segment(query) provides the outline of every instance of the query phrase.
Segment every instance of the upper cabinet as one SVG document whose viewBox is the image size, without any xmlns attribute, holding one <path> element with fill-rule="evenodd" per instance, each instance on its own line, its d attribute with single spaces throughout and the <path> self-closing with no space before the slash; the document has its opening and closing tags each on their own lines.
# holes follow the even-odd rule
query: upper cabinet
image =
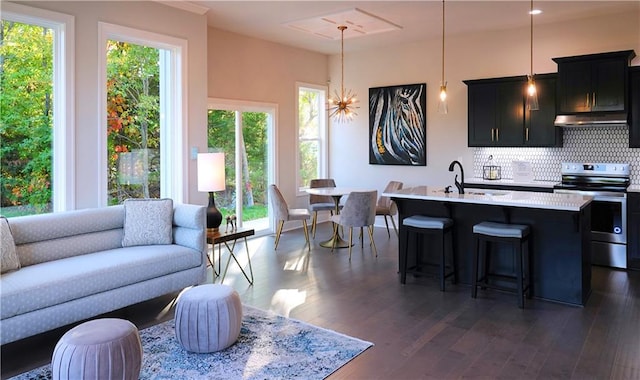
<svg viewBox="0 0 640 380">
<path fill-rule="evenodd" d="M 558 64 L 557 114 L 576 114 L 590 112 L 626 112 L 628 102 L 627 98 L 628 66 L 630 61 L 635 55 L 634 50 L 559 58 L 552 59 Z"/>
<path fill-rule="evenodd" d="M 635 66 L 630 68 L 630 95 L 629 102 L 630 106 L 629 113 L 629 148 L 640 148 L 640 66 Z"/>
<path fill-rule="evenodd" d="M 468 146 L 473 147 L 501 146 L 508 147 L 537 146 L 561 146 L 562 142 L 561 129 L 554 127 L 556 83 L 555 74 L 535 75 L 540 109 L 536 111 L 525 111 L 525 98 L 527 82 L 526 76 L 471 80 L 463 81 L 468 87 Z"/>
<path fill-rule="evenodd" d="M 535 76 L 536 89 L 538 94 L 539 110 L 533 111 L 525 111 L 524 146 L 539 147 L 555 147 L 562 146 L 562 129 L 554 126 L 554 122 L 556 115 L 556 106 L 557 74 L 542 74 Z"/>
</svg>

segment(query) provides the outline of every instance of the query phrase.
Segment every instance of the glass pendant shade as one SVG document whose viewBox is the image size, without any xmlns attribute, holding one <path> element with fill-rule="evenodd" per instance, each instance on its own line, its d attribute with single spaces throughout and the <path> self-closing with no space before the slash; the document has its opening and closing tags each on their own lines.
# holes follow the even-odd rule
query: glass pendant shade
<svg viewBox="0 0 640 380">
<path fill-rule="evenodd" d="M 527 110 L 533 111 L 535 110 L 539 110 L 539 105 L 538 101 L 537 90 L 533 76 L 529 74 L 528 78 L 527 91 L 526 106 Z"/>
<path fill-rule="evenodd" d="M 438 113 L 443 114 L 447 114 L 448 112 L 447 97 L 447 89 L 446 82 L 444 82 L 440 87 L 439 101 L 438 108 Z"/>
</svg>

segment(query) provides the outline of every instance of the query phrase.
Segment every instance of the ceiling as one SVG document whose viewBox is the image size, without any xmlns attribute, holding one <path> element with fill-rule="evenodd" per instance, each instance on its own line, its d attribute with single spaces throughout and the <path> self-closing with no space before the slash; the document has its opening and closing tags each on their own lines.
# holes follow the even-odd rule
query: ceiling
<svg viewBox="0 0 640 380">
<path fill-rule="evenodd" d="M 206 13 L 209 26 L 240 34 L 326 54 L 336 54 L 340 53 L 339 32 L 335 27 L 335 40 L 291 28 L 285 24 L 313 17 L 319 17 L 356 9 L 385 20 L 399 27 L 387 28 L 391 31 L 372 34 L 366 34 L 352 38 L 345 30 L 345 52 L 372 49 L 397 44 L 442 37 L 442 1 L 323 1 L 197 1 L 171 1 L 166 3 L 197 12 Z M 529 26 L 529 1 L 523 0 L 508 1 L 446 0 L 445 5 L 446 36 L 477 32 L 501 30 Z M 536 0 L 533 7 L 544 11 L 541 15 L 534 16 L 534 26 L 574 19 L 586 18 L 609 13 L 635 12 L 640 14 L 640 1 L 635 0 L 619 1 L 576 1 Z"/>
</svg>

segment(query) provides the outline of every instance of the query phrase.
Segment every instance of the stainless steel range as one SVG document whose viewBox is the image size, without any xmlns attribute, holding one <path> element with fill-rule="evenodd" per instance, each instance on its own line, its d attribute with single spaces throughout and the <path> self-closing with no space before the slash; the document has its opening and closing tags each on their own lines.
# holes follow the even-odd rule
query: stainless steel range
<svg viewBox="0 0 640 380">
<path fill-rule="evenodd" d="M 554 186 L 554 192 L 561 193 L 576 193 L 593 197 L 591 222 L 592 260 L 592 264 L 621 268 L 627 268 L 627 254 L 626 250 L 627 238 L 627 195 L 626 191 L 630 181 L 629 164 L 615 163 L 561 163 L 562 182 Z"/>
</svg>

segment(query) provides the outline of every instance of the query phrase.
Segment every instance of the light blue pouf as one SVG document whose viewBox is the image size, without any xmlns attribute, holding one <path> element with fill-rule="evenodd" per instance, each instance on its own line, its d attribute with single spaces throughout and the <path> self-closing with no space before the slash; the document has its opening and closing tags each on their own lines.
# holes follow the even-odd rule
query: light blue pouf
<svg viewBox="0 0 640 380">
<path fill-rule="evenodd" d="M 231 286 L 220 284 L 207 284 L 194 287 L 186 291 L 179 297 L 175 311 L 175 331 L 177 340 L 187 351 L 199 353 L 208 353 L 223 350 L 236 342 L 239 336 L 242 323 L 242 305 L 238 294 Z"/>
</svg>

